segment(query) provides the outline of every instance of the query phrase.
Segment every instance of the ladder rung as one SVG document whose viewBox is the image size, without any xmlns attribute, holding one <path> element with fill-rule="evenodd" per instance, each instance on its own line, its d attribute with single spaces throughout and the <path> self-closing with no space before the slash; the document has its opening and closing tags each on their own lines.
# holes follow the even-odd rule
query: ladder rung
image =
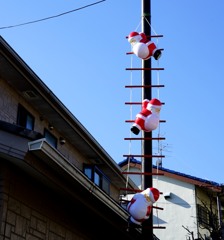
<svg viewBox="0 0 224 240">
<path fill-rule="evenodd" d="M 137 229 L 166 229 L 166 227 L 162 226 L 148 226 L 138 225 L 134 228 Z"/>
<path fill-rule="evenodd" d="M 149 39 L 150 38 L 154 38 L 163 37 L 163 35 L 150 35 L 152 36 L 149 35 L 145 36 Z M 128 38 L 128 36 L 125 37 Z"/>
<path fill-rule="evenodd" d="M 124 140 L 164 140 L 167 138 L 161 137 L 150 137 L 152 138 L 147 137 L 145 138 L 124 138 Z"/>
<path fill-rule="evenodd" d="M 145 71 L 150 70 L 164 70 L 164 68 L 126 68 L 126 70 L 147 70 Z"/>
<path fill-rule="evenodd" d="M 124 122 L 131 123 L 135 122 L 135 120 L 124 120 L 126 121 Z M 160 120 L 159 122 L 161 123 L 165 123 L 167 121 L 165 120 Z"/>
<path fill-rule="evenodd" d="M 126 55 L 135 54 L 132 52 L 127 52 Z M 165 49 L 157 49 L 163 51 Z"/>
<path fill-rule="evenodd" d="M 125 102 L 126 105 L 141 105 L 143 103 L 141 102 Z M 160 103 L 163 105 L 165 105 L 165 103 Z"/>
<path fill-rule="evenodd" d="M 152 35 L 150 36 L 148 35 L 145 37 L 150 38 L 154 38 L 163 37 L 163 35 Z"/>
<path fill-rule="evenodd" d="M 138 157 L 153 158 L 163 158 L 166 156 L 162 155 L 140 155 L 130 154 L 132 155 L 128 154 L 130 155 L 123 155 L 123 157 Z"/>
<path fill-rule="evenodd" d="M 159 173 L 145 172 L 122 172 L 122 174 L 128 174 L 126 175 L 130 174 L 143 175 L 151 175 L 149 176 L 154 175 L 164 175 L 164 173 Z"/>
<path fill-rule="evenodd" d="M 161 87 L 165 87 L 165 85 L 126 85 L 125 88 L 146 88 Z"/>
<path fill-rule="evenodd" d="M 153 208 L 160 210 L 164 210 L 165 209 L 157 206 L 153 206 Z"/>
<path fill-rule="evenodd" d="M 152 229 L 150 228 L 157 229 L 166 229 L 166 227 L 164 226 L 151 226 L 153 227 L 147 226 L 142 227 L 145 229 Z"/>
<path fill-rule="evenodd" d="M 124 190 L 134 192 L 142 192 L 142 190 L 141 189 L 137 189 L 125 188 L 120 188 L 120 190 Z"/>
<path fill-rule="evenodd" d="M 120 199 L 119 202 L 128 203 L 130 202 L 130 200 L 122 199 Z M 163 210 L 165 209 L 157 206 L 153 206 L 151 207 L 159 210 Z"/>
<path fill-rule="evenodd" d="M 141 192 L 144 191 L 140 189 L 126 188 L 120 188 L 120 190 L 122 190 L 134 192 Z M 160 192 L 160 195 L 163 195 L 163 192 Z"/>
<path fill-rule="evenodd" d="M 141 102 L 125 102 L 126 105 L 141 105 L 143 103 Z"/>
</svg>

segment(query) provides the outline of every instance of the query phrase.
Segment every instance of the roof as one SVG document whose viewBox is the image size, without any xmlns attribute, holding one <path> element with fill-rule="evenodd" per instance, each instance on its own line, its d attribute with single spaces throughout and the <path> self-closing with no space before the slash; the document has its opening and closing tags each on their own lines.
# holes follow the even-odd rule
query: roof
<svg viewBox="0 0 224 240">
<path fill-rule="evenodd" d="M 189 182 L 193 183 L 197 185 L 200 185 L 201 182 L 201 186 L 204 186 L 204 184 L 209 185 L 211 185 L 215 187 L 222 187 L 223 184 L 220 184 L 216 182 L 212 181 L 197 177 L 187 174 L 172 170 L 162 167 L 158 167 L 158 170 L 165 173 L 170 174 L 168 175 L 173 177 L 175 176 L 183 178 L 181 179 L 185 178 L 185 182 Z M 123 167 L 128 164 L 128 162 L 136 165 L 137 164 L 141 165 L 141 161 L 137 160 L 133 157 L 129 157 L 131 158 L 127 158 L 117 164 L 121 167 Z M 155 165 L 153 165 L 153 169 L 156 170 L 157 170 L 157 166 Z M 196 183 L 197 181 L 197 184 Z"/>
</svg>

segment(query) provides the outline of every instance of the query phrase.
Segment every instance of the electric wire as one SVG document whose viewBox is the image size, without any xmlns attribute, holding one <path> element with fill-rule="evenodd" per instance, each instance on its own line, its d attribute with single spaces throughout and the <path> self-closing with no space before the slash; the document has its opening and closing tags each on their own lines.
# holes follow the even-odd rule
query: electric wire
<svg viewBox="0 0 224 240">
<path fill-rule="evenodd" d="M 92 6 L 100 3 L 105 1 L 107 0 L 102 0 L 88 5 L 86 5 L 82 7 L 75 9 L 65 12 L 64 12 L 60 14 L 44 18 L 36 20 L 23 23 L 19 24 L 12 25 L 10 26 L 0 27 L 0 30 L 9 28 L 13 28 L 22 26 L 35 23 L 48 20 L 54 18 L 60 17 L 67 14 L 77 11 L 81 10 L 85 8 L 90 7 Z"/>
</svg>

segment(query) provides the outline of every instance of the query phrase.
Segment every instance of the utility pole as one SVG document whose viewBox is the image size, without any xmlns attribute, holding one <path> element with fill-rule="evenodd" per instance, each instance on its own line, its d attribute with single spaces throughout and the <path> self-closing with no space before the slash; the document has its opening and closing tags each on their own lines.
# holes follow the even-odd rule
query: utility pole
<svg viewBox="0 0 224 240">
<path fill-rule="evenodd" d="M 142 151 L 143 155 L 142 162 L 143 173 L 152 173 L 152 140 L 148 140 L 148 139 L 152 139 L 152 132 L 143 132 Z M 151 38 L 151 4 L 150 0 L 142 0 L 142 32 L 144 32 L 147 36 Z M 151 85 L 151 70 L 145 70 L 147 67 L 147 69 L 151 69 L 151 58 L 147 60 L 142 60 L 142 85 L 144 86 Z M 150 217 L 148 220 L 147 220 L 143 222 L 142 234 L 143 238 L 141 239 L 153 240 L 153 216 L 152 211 Z M 152 175 L 143 175 L 143 189 L 145 189 L 149 187 L 152 187 Z M 144 87 L 142 91 L 142 100 L 147 99 L 151 100 L 152 96 L 152 93 L 151 88 Z"/>
</svg>

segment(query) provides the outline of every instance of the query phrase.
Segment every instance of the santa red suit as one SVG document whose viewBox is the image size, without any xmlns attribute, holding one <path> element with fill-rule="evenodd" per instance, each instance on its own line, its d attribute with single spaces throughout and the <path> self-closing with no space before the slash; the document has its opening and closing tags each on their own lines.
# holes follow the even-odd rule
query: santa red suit
<svg viewBox="0 0 224 240">
<path fill-rule="evenodd" d="M 127 207 L 127 209 L 130 214 L 130 219 L 129 217 L 130 222 L 136 224 L 141 225 L 143 221 L 144 221 L 150 217 L 151 209 L 152 209 L 152 205 L 159 199 L 160 193 L 158 189 L 151 187 L 152 188 L 148 188 L 143 191 L 139 193 L 136 193 L 128 204 Z"/>
<path fill-rule="evenodd" d="M 135 55 L 144 60 L 148 60 L 152 55 L 157 61 L 160 58 L 162 53 L 161 50 L 157 49 L 156 45 L 151 41 L 148 40 L 146 35 L 144 34 L 146 33 L 131 32 L 128 37 L 128 40 L 132 47 L 132 50 Z"/>
<path fill-rule="evenodd" d="M 155 98 L 149 101 L 148 99 L 143 100 L 142 104 L 142 108 L 141 112 L 136 115 L 136 118 L 134 123 L 131 128 L 131 130 L 134 134 L 138 135 L 141 129 L 142 130 L 147 132 L 151 132 L 151 131 L 156 129 L 159 123 L 160 117 L 160 112 L 162 104 L 161 103 L 158 99 Z"/>
</svg>

